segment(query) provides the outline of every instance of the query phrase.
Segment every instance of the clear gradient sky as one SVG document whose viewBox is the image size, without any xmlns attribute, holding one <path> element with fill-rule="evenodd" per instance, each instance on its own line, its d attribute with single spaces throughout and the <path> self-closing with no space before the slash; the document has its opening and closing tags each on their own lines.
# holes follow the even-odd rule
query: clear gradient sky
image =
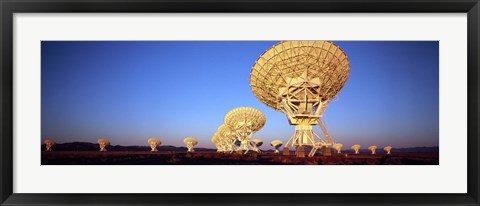
<svg viewBox="0 0 480 206">
<path fill-rule="evenodd" d="M 222 124 L 225 113 L 235 107 L 248 106 L 261 110 L 266 116 L 266 125 L 253 136 L 264 141 L 263 149 L 271 149 L 270 141 L 277 139 L 286 142 L 294 132 L 294 126 L 289 125 L 285 115 L 261 103 L 252 93 L 249 84 L 249 75 L 256 58 L 278 41 L 109 41 L 105 42 L 59 41 L 42 41 L 41 107 L 42 141 L 48 137 L 59 143 L 76 141 L 95 142 L 100 137 L 108 138 L 113 145 L 146 145 L 148 137 L 159 137 L 164 145 L 183 146 L 183 137 L 192 136 L 199 140 L 199 147 L 215 148 L 210 139 L 218 126 Z M 439 44 L 435 41 L 422 42 L 388 41 L 369 42 L 365 41 L 335 41 L 346 53 L 350 62 L 350 75 L 346 84 L 337 96 L 337 100 L 330 103 L 324 115 L 326 125 L 334 139 L 348 148 L 354 144 L 360 144 L 365 148 L 369 145 L 401 147 L 438 146 L 439 142 Z M 321 133 L 316 125 L 314 131 Z"/>
</svg>

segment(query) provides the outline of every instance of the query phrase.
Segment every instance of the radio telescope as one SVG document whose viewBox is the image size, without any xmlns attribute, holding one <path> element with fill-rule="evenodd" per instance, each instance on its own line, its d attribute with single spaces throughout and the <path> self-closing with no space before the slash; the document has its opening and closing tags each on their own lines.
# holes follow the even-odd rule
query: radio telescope
<svg viewBox="0 0 480 206">
<path fill-rule="evenodd" d="M 243 150 L 245 154 L 251 149 L 249 143 L 251 138 L 253 134 L 261 129 L 264 125 L 266 121 L 264 114 L 260 111 L 254 108 L 248 107 L 239 107 L 228 111 L 224 118 L 224 123 L 235 135 L 235 136 L 240 143 L 240 149 Z"/>
<path fill-rule="evenodd" d="M 217 149 L 217 152 L 226 152 L 228 149 L 227 140 L 222 136 L 221 135 L 222 132 L 221 125 L 216 131 L 212 137 L 212 143 L 214 143 Z"/>
<path fill-rule="evenodd" d="M 46 145 L 46 150 L 44 151 L 53 151 L 52 148 L 52 147 L 55 143 L 53 140 L 47 139 L 44 141 L 45 147 Z"/>
<path fill-rule="evenodd" d="M 374 156 L 375 152 L 376 153 L 377 146 L 375 145 L 370 145 L 372 146 L 368 147 L 368 150 L 370 150 Z"/>
<path fill-rule="evenodd" d="M 348 59 L 346 55 L 340 47 L 329 41 L 283 41 L 266 50 L 256 61 L 252 68 L 250 75 L 250 86 L 255 96 L 262 102 L 268 106 L 278 111 L 285 113 L 290 124 L 295 126 L 295 132 L 285 145 L 284 150 L 288 150 L 289 145 L 297 149 L 297 157 L 305 156 L 299 152 L 304 151 L 303 146 L 309 146 L 313 148 L 308 156 L 313 156 L 317 150 L 323 146 L 327 147 L 333 145 L 334 141 L 326 128 L 322 118 L 324 112 L 331 100 L 335 97 L 345 84 L 348 78 L 350 67 Z M 318 124 L 325 138 L 323 138 L 313 132 L 312 125 Z"/>
<path fill-rule="evenodd" d="M 229 127 L 224 124 L 223 124 L 219 126 L 217 130 L 221 143 L 224 147 L 225 152 L 233 152 L 236 146 L 235 145 L 235 140 L 237 139 L 234 132 L 231 131 Z"/>
<path fill-rule="evenodd" d="M 354 150 L 355 154 L 359 154 L 359 150 L 361 146 L 358 144 L 356 144 L 352 146 L 351 149 Z"/>
<path fill-rule="evenodd" d="M 275 149 L 274 153 L 277 154 L 279 153 L 279 149 L 283 144 L 283 142 L 279 140 L 273 140 L 270 145 Z"/>
<path fill-rule="evenodd" d="M 151 152 L 155 152 L 158 151 L 157 148 L 157 146 L 161 145 L 161 141 L 159 139 L 155 138 L 149 138 L 147 141 L 151 148 Z"/>
<path fill-rule="evenodd" d="M 385 150 L 389 156 L 391 153 L 392 146 L 385 146 L 384 148 L 384 152 Z"/>
<path fill-rule="evenodd" d="M 263 145 L 263 141 L 259 139 L 253 139 L 255 140 L 251 140 L 250 143 L 252 147 L 252 150 L 259 153 L 261 152 L 259 148 L 257 147 L 261 147 L 259 146 Z"/>
<path fill-rule="evenodd" d="M 335 143 L 337 144 L 335 144 L 331 147 L 337 151 L 337 154 L 340 154 L 341 152 L 341 150 L 343 146 L 343 144 Z"/>
<path fill-rule="evenodd" d="M 193 147 L 198 144 L 198 141 L 194 138 L 190 137 L 186 137 L 184 140 L 184 142 L 186 145 L 188 150 L 186 151 L 189 152 L 194 152 L 194 151 Z"/>
<path fill-rule="evenodd" d="M 212 140 L 212 143 L 216 146 L 217 150 L 217 152 L 224 152 L 223 144 L 222 146 L 219 138 L 218 131 L 216 131 L 212 137 L 211 142 Z"/>
<path fill-rule="evenodd" d="M 106 148 L 106 146 L 110 145 L 110 141 L 107 139 L 100 138 L 100 140 L 99 138 L 97 142 L 99 145 L 100 149 L 99 151 L 103 152 L 108 151 L 104 148 Z"/>
</svg>

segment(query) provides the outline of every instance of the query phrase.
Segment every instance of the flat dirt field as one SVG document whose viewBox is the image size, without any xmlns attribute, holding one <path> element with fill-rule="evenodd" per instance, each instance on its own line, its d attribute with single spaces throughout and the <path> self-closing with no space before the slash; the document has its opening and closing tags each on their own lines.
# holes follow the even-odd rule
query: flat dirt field
<svg viewBox="0 0 480 206">
<path fill-rule="evenodd" d="M 163 151 L 157 152 L 131 151 L 109 151 L 105 152 L 91 151 L 55 151 L 47 152 L 43 151 L 41 158 L 42 165 L 277 165 L 281 164 L 288 165 L 439 165 L 439 156 L 437 152 L 421 153 L 392 153 L 391 155 L 381 154 L 374 155 L 366 153 L 361 153 L 357 155 L 349 153 L 337 154 L 333 154 L 330 156 L 324 156 L 317 154 L 313 157 L 298 158 L 293 155 L 286 156 L 269 152 L 264 152 L 260 154 L 252 152 L 246 155 L 238 154 L 227 154 L 212 152 L 196 152 L 192 153 L 180 152 L 167 152 Z"/>
</svg>

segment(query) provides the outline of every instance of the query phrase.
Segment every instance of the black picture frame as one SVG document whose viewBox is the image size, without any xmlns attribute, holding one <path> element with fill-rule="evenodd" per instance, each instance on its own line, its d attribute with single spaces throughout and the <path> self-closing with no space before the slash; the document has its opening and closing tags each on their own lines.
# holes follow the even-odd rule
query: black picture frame
<svg viewBox="0 0 480 206">
<path fill-rule="evenodd" d="M 478 134 L 479 126 L 478 122 L 479 62 L 479 18 L 480 9 L 479 0 L 379 0 L 258 0 L 254 1 L 242 0 L 232 0 L 228 1 L 216 0 L 100 0 L 69 1 L 65 0 L 0 0 L 1 18 L 0 56 L 1 68 L 1 121 L 0 156 L 1 166 L 0 185 L 1 205 L 228 205 L 366 205 L 480 205 L 479 194 L 479 147 Z M 107 194 L 27 194 L 13 193 L 13 108 L 13 37 L 13 13 L 35 13 L 43 13 L 100 13 L 123 12 L 131 13 L 146 12 L 184 13 L 189 12 L 221 12 L 254 13 L 258 12 L 277 13 L 335 12 L 356 13 L 416 13 L 420 12 L 431 13 L 467 13 L 468 37 L 468 172 L 468 189 L 466 194 L 266 194 Z M 440 179 L 438 184 L 442 184 Z"/>
</svg>

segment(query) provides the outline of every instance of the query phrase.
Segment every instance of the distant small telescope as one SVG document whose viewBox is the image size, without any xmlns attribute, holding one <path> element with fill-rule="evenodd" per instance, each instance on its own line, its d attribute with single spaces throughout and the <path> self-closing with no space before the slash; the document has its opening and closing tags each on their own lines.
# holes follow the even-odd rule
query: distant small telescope
<svg viewBox="0 0 480 206">
<path fill-rule="evenodd" d="M 155 152 L 158 151 L 157 146 L 161 145 L 161 141 L 157 138 L 149 138 L 147 141 L 151 148 L 151 152 Z"/>
<path fill-rule="evenodd" d="M 388 152 L 387 153 L 387 155 L 390 155 L 391 153 L 392 146 L 385 146 L 384 149 L 384 151 Z"/>
<path fill-rule="evenodd" d="M 356 144 L 352 146 L 351 149 L 354 150 L 355 154 L 359 154 L 359 149 L 362 147 L 358 144 Z"/>
<path fill-rule="evenodd" d="M 46 146 L 46 150 L 44 151 L 53 151 L 52 148 L 52 146 L 56 143 L 52 140 L 48 139 L 47 138 L 44 142 Z"/>
<path fill-rule="evenodd" d="M 377 145 L 376 147 L 376 145 L 372 145 L 368 147 L 368 150 L 370 150 L 372 155 L 376 154 Z"/>
<path fill-rule="evenodd" d="M 198 144 L 198 141 L 194 138 L 190 137 L 186 137 L 184 140 L 184 142 L 186 145 L 188 150 L 186 151 L 189 152 L 194 152 L 194 148 L 193 147 Z"/>
<path fill-rule="evenodd" d="M 263 141 L 259 139 L 253 139 L 255 140 L 251 140 L 250 143 L 252 147 L 252 150 L 258 153 L 262 152 L 261 151 L 259 148 L 262 144 L 263 146 Z"/>
<path fill-rule="evenodd" d="M 271 146 L 275 149 L 274 153 L 277 154 L 281 153 L 279 152 L 279 148 L 283 145 L 283 142 L 279 140 L 274 140 L 271 142 Z"/>
<path fill-rule="evenodd" d="M 106 146 L 110 145 L 110 141 L 107 139 L 100 138 L 97 142 L 98 142 L 100 149 L 99 151 L 103 152 L 107 151 L 106 148 Z"/>
<path fill-rule="evenodd" d="M 341 144 L 337 143 L 332 146 L 334 150 L 335 149 L 337 152 L 337 154 L 340 154 L 341 152 L 341 150 L 343 146 L 343 144 Z"/>
</svg>

